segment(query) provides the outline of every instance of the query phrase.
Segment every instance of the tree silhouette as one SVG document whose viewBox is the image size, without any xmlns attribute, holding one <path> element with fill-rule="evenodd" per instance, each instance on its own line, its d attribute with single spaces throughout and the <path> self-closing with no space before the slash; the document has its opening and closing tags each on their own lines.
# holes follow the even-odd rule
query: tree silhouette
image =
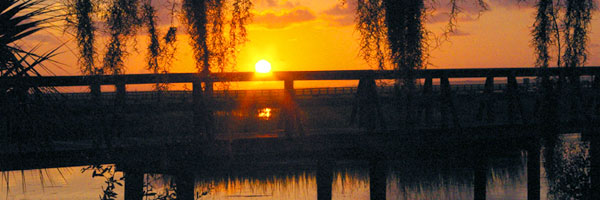
<svg viewBox="0 0 600 200">
<path fill-rule="evenodd" d="M 107 73 L 114 74 L 120 74 L 124 72 L 124 59 L 128 55 L 127 46 L 128 41 L 136 34 L 138 29 L 146 26 L 150 41 L 147 48 L 147 69 L 155 73 L 167 72 L 174 58 L 177 28 L 173 24 L 173 16 L 176 11 L 175 3 L 172 3 L 171 12 L 171 25 L 161 40 L 159 37 L 160 32 L 157 26 L 157 11 L 151 3 L 151 0 L 112 0 L 108 1 L 98 0 L 65 0 L 64 2 L 66 9 L 66 30 L 72 29 L 76 32 L 75 37 L 79 51 L 80 57 L 81 70 L 84 74 L 95 75 Z M 108 34 L 109 38 L 109 42 L 104 49 L 105 51 L 101 64 L 95 64 L 99 60 L 94 59 L 97 55 L 96 39 L 98 31 Z M 104 29 L 98 28 L 95 24 L 103 20 L 105 23 Z"/>
<path fill-rule="evenodd" d="M 171 26 L 161 41 L 157 21 L 156 10 L 149 0 L 64 0 L 67 8 L 66 15 L 67 27 L 75 30 L 75 35 L 81 58 L 82 71 L 86 74 L 102 74 L 103 71 L 112 74 L 120 74 L 124 72 L 124 60 L 128 53 L 128 42 L 137 32 L 140 27 L 146 27 L 150 40 L 148 47 L 147 59 L 148 63 L 147 68 L 155 73 L 165 71 L 174 58 L 174 44 L 177 30 L 171 19 Z M 250 20 L 251 16 L 250 9 L 252 5 L 251 0 L 183 0 L 181 4 L 181 10 L 177 10 L 173 0 L 171 10 L 172 15 L 178 12 L 184 14 L 181 18 L 186 26 L 192 39 L 191 44 L 193 48 L 199 72 L 208 73 L 211 69 L 223 71 L 228 67 L 234 68 L 237 46 L 245 42 L 247 34 L 245 26 Z M 102 61 L 101 68 L 96 67 L 94 58 L 97 52 L 95 44 L 97 28 L 95 24 L 99 20 L 104 20 L 103 32 L 110 36 Z"/>
<path fill-rule="evenodd" d="M 212 70 L 224 71 L 227 66 L 234 66 L 235 62 L 236 46 L 246 41 L 246 32 L 245 25 L 249 22 L 251 15 L 249 11 L 252 5 L 251 0 L 233 0 L 229 1 L 221 0 L 184 0 L 182 4 L 182 8 L 184 16 L 184 22 L 187 26 L 196 60 L 196 68 L 202 77 L 208 78 Z M 205 81 L 204 92 L 199 84 L 195 86 L 194 91 L 198 95 L 193 98 L 197 101 L 194 113 L 194 118 L 198 129 L 203 129 L 208 139 L 212 139 L 213 135 L 213 114 L 209 104 L 209 98 L 203 97 L 202 93 L 207 93 L 211 96 L 213 84 L 209 81 Z M 230 11 L 232 17 L 228 27 L 226 27 L 227 15 Z M 229 36 L 224 35 L 226 28 L 229 28 Z M 232 7 L 231 11 L 226 9 Z"/>
<path fill-rule="evenodd" d="M 563 22 L 564 24 L 564 31 L 565 50 L 563 58 L 566 67 L 571 68 L 583 66 L 587 59 L 587 48 L 589 27 L 591 19 L 592 10 L 595 8 L 595 4 L 593 0 L 567 0 L 565 5 L 566 9 Z"/>
<path fill-rule="evenodd" d="M 171 66 L 175 56 L 176 48 L 175 44 L 177 40 L 176 36 L 177 32 L 177 28 L 173 24 L 176 3 L 172 2 L 171 15 L 171 24 L 164 37 L 159 38 L 160 31 L 157 28 L 157 19 L 156 10 L 151 3 L 151 0 L 144 0 L 142 7 L 142 22 L 147 29 L 147 33 L 150 41 L 147 48 L 147 56 L 146 54 L 147 64 L 146 68 L 155 74 L 168 73 L 170 66 Z M 159 101 L 161 91 L 168 89 L 168 84 L 165 83 L 169 80 L 161 80 L 158 76 L 156 79 L 155 89 L 158 93 Z"/>
<path fill-rule="evenodd" d="M 141 24 L 141 20 L 138 17 L 139 0 L 111 0 L 109 3 L 106 15 L 104 16 L 110 39 L 106 47 L 106 51 L 103 64 L 103 69 L 108 72 L 115 75 L 123 73 L 124 69 L 124 58 L 127 54 L 126 48 L 128 39 L 136 34 L 137 28 Z"/>
<path fill-rule="evenodd" d="M 0 78 L 12 79 L 13 83 L 0 85 L 0 120 L 4 129 L 0 133 L 8 133 L 8 137 L 15 137 L 17 144 L 22 145 L 26 142 L 35 142 L 39 144 L 27 146 L 35 148 L 44 147 L 49 144 L 48 134 L 38 135 L 37 125 L 54 118 L 54 116 L 41 116 L 31 114 L 47 108 L 42 94 L 48 92 L 57 92 L 52 88 L 39 87 L 33 83 L 23 81 L 24 78 L 32 76 L 42 76 L 39 71 L 43 69 L 47 70 L 45 63 L 53 57 L 58 48 L 42 54 L 37 54 L 38 46 L 28 50 L 16 43 L 46 28 L 59 17 L 55 14 L 58 10 L 40 0 L 5 0 L 0 2 Z"/>
<path fill-rule="evenodd" d="M 45 4 L 40 0 L 5 0 L 0 3 L 0 77 L 13 77 L 42 76 L 37 70 L 44 67 L 42 63 L 48 60 L 53 56 L 55 51 L 43 54 L 39 54 L 35 53 L 36 47 L 31 50 L 27 50 L 15 43 L 47 27 L 50 22 L 55 21 L 57 16 L 54 14 L 56 10 Z M 8 88 L 2 87 L 2 93 L 7 92 Z"/>
<path fill-rule="evenodd" d="M 536 20 L 533 26 L 532 34 L 533 38 L 532 42 L 536 53 L 536 67 L 545 68 L 549 67 L 549 62 L 551 58 L 549 51 L 552 49 L 552 45 L 556 45 L 557 54 L 556 58 L 557 62 L 557 67 L 566 67 L 571 68 L 583 66 L 587 58 L 587 48 L 589 28 L 592 12 L 596 6 L 594 0 L 539 0 L 536 5 L 537 9 Z"/>
<path fill-rule="evenodd" d="M 227 66 L 234 63 L 237 50 L 237 45 L 244 43 L 247 35 L 245 25 L 249 22 L 251 15 L 249 11 L 252 6 L 251 0 L 184 0 L 182 5 L 185 23 L 188 27 L 188 31 L 192 39 L 191 42 L 196 60 L 196 67 L 200 73 L 207 75 L 213 69 L 220 71 L 224 71 Z M 229 22 L 229 27 L 226 27 L 227 19 L 226 13 L 231 12 L 231 19 Z M 225 35 L 226 28 L 230 28 L 228 36 Z M 231 8 L 230 12 L 227 8 Z"/>
<path fill-rule="evenodd" d="M 363 58 L 368 61 L 375 61 L 379 69 L 393 69 L 400 78 L 398 83 L 403 86 L 406 97 L 406 103 L 404 109 L 400 108 L 406 115 L 406 121 L 412 126 L 415 111 L 412 106 L 415 87 L 415 77 L 417 71 L 426 67 L 428 52 L 430 48 L 429 41 L 429 36 L 430 32 L 425 29 L 424 24 L 428 15 L 427 9 L 435 9 L 432 7 L 427 7 L 425 3 L 433 6 L 435 1 L 419 0 L 357 0 L 357 23 L 356 28 L 361 35 L 360 47 L 360 51 Z M 450 5 L 449 20 L 443 36 L 447 36 L 456 30 L 457 17 L 461 10 L 456 0 L 450 0 Z M 487 9 L 486 3 L 482 0 L 475 0 L 475 3 L 483 10 Z M 391 67 L 387 67 L 386 64 L 391 64 Z"/>
<path fill-rule="evenodd" d="M 65 19 L 66 21 L 66 27 L 75 29 L 76 34 L 75 38 L 79 49 L 81 67 L 81 71 L 85 74 L 94 75 L 100 73 L 100 69 L 96 67 L 95 63 L 96 49 L 94 45 L 96 38 L 94 22 L 94 17 L 96 9 L 93 0 L 68 0 L 64 2 L 67 14 Z"/>
<path fill-rule="evenodd" d="M 542 68 L 547 68 L 549 65 L 550 54 L 549 53 L 550 46 L 554 39 L 561 39 L 554 36 L 557 31 L 554 24 L 556 23 L 555 16 L 556 18 L 553 0 L 539 0 L 537 4 L 537 12 L 536 19 L 534 23 L 532 34 L 534 38 L 533 43 L 535 50 L 537 56 L 535 66 Z"/>
<path fill-rule="evenodd" d="M 557 109 L 562 108 L 569 108 L 573 118 L 580 115 L 580 108 L 581 94 L 579 84 L 579 75 L 575 73 L 572 69 L 583 66 L 586 62 L 588 51 L 587 53 L 589 26 L 591 19 L 591 14 L 596 6 L 594 0 L 539 0 L 536 5 L 537 9 L 536 19 L 533 25 L 532 35 L 533 37 L 532 43 L 534 47 L 536 55 L 536 59 L 535 66 L 542 69 L 538 75 L 542 83 L 541 98 L 538 102 L 538 106 L 541 111 L 538 116 L 542 122 L 549 122 L 556 121 Z M 556 67 L 568 69 L 559 75 L 558 84 L 554 87 L 546 70 L 552 57 L 549 52 L 554 48 L 556 52 Z M 571 106 L 555 106 L 561 103 L 571 103 Z M 565 81 L 571 84 L 567 89 Z M 566 92 L 569 95 L 561 95 Z"/>
</svg>

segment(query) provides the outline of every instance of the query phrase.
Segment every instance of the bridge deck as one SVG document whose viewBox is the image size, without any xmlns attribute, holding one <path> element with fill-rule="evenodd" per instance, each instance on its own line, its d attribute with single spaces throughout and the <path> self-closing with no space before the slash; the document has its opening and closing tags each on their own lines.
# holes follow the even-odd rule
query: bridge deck
<svg viewBox="0 0 600 200">
<path fill-rule="evenodd" d="M 310 125 L 305 131 L 309 138 L 325 138 L 329 136 L 340 139 L 340 143 L 346 139 L 360 141 L 362 137 L 372 137 L 363 131 L 339 128 L 349 127 L 348 120 L 356 101 L 355 96 L 358 89 L 351 88 L 315 89 L 305 89 L 293 90 L 293 80 L 327 80 L 392 79 L 399 77 L 391 71 L 363 71 L 288 72 L 274 72 L 272 76 L 256 77 L 254 73 L 216 73 L 206 77 L 201 77 L 197 74 L 132 75 L 106 76 L 33 77 L 22 79 L 0 79 L 0 85 L 30 84 L 34 86 L 83 86 L 113 84 L 119 84 L 115 93 L 99 93 L 109 101 L 113 98 L 123 100 L 118 112 L 113 107 L 105 106 L 115 104 L 107 101 L 99 110 L 97 105 L 85 107 L 52 107 L 54 114 L 61 117 L 59 122 L 67 125 L 60 130 L 51 124 L 33 128 L 28 133 L 41 137 L 48 132 L 65 134 L 52 136 L 76 138 L 74 140 L 97 137 L 104 134 L 125 138 L 157 137 L 157 135 L 168 135 L 172 138 L 194 137 L 200 132 L 194 117 L 199 115 L 196 109 L 198 105 L 235 108 L 240 106 L 215 101 L 210 104 L 199 104 L 198 91 L 165 93 L 180 101 L 163 109 L 155 104 L 144 105 L 144 101 L 154 102 L 152 93 L 126 93 L 124 85 L 129 84 L 155 83 L 159 75 L 170 83 L 193 82 L 195 89 L 202 88 L 198 81 L 286 81 L 284 90 L 241 91 L 215 92 L 215 98 L 234 97 L 238 98 L 251 94 L 250 99 L 256 99 L 260 96 L 270 98 L 284 96 L 292 92 L 301 106 L 303 99 L 314 99 L 322 106 L 314 110 L 305 109 L 306 123 Z M 434 93 L 415 97 L 417 102 L 431 102 L 427 106 L 432 107 L 432 121 L 421 120 L 417 126 L 417 133 L 409 136 L 419 138 L 423 135 L 434 135 L 451 130 L 459 130 L 458 140 L 474 140 L 484 134 L 480 130 L 487 130 L 493 133 L 495 129 L 524 129 L 538 122 L 531 120 L 535 114 L 536 91 L 535 84 L 517 86 L 511 98 L 509 93 L 511 88 L 504 85 L 498 85 L 489 93 L 484 93 L 485 85 L 453 85 L 454 89 L 444 91 L 444 80 L 451 78 L 461 78 L 476 77 L 482 78 L 507 77 L 512 81 L 517 77 L 531 77 L 539 74 L 541 70 L 530 68 L 518 68 L 516 69 L 475 69 L 423 70 L 418 73 L 417 78 L 441 78 L 442 86 L 432 87 Z M 232 135 L 227 133 L 245 132 L 223 141 L 251 141 L 257 145 L 270 140 L 283 141 L 287 139 L 279 137 L 282 133 L 273 134 L 273 129 L 264 131 L 260 126 L 282 130 L 281 126 L 272 120 L 269 124 L 255 118 L 256 109 L 230 114 L 216 112 L 213 121 L 219 130 L 228 130 L 217 136 L 223 139 Z M 390 124 L 395 125 L 382 129 L 397 135 L 406 133 L 402 127 L 402 115 L 397 109 L 397 105 L 402 103 L 385 96 L 391 94 L 392 89 L 383 87 L 378 90 L 382 97 L 381 109 L 391 114 L 383 117 Z M 587 67 L 573 70 L 557 69 L 548 69 L 548 74 L 552 76 L 573 73 L 578 75 L 593 76 L 600 74 L 600 67 Z M 475 119 L 481 102 L 494 103 L 496 119 L 489 121 Z M 583 97 L 586 108 L 597 107 L 597 89 L 591 90 L 591 84 L 584 84 L 585 93 Z M 90 104 L 88 98 L 97 94 L 65 94 L 66 98 L 80 99 L 85 103 Z M 446 119 L 450 112 L 442 106 L 453 100 L 454 124 Z M 518 102 L 522 111 L 506 108 Z M 80 143 L 79 150 L 90 149 L 90 144 Z M 48 117 L 48 113 L 37 113 L 40 121 Z M 8 147 L 3 152 L 10 154 L 15 153 L 13 148 Z M 249 117 L 248 121 L 236 120 L 238 116 Z M 229 130 L 230 127 L 246 129 L 251 131 Z M 136 146 L 134 139 L 124 146 Z M 318 98 L 337 95 L 337 99 Z M 485 135 L 485 137 L 503 137 L 505 136 Z M 448 126 L 455 129 L 446 129 L 441 123 Z M 143 102 L 136 108 L 135 102 Z M 575 124 L 566 128 L 578 128 Z M 565 115 L 563 122 L 570 121 Z M 327 133 L 328 130 L 342 134 Z M 514 100 L 514 94 L 521 99 Z M 439 137 L 431 137 L 443 142 Z M 57 147 L 64 147 L 63 143 Z M 328 107 L 333 109 L 322 109 Z"/>
<path fill-rule="evenodd" d="M 172 83 L 190 83 L 198 81 L 225 82 L 258 81 L 275 81 L 294 80 L 298 81 L 307 80 L 357 80 L 365 78 L 382 79 L 397 79 L 401 77 L 400 74 L 390 70 L 343 70 L 341 71 L 287 71 L 273 72 L 269 75 L 258 75 L 253 72 L 238 72 L 212 73 L 205 77 L 197 73 L 144 74 L 112 75 L 90 76 L 58 76 L 14 78 L 6 78 L 0 79 L 0 85 L 28 84 L 42 87 L 47 86 L 88 86 L 93 84 L 108 85 L 113 85 L 118 82 L 125 84 L 151 84 L 159 82 Z M 580 67 L 575 69 L 565 68 L 549 68 L 543 71 L 538 68 L 479 68 L 457 69 L 431 69 L 421 70 L 416 72 L 416 78 L 474 78 L 497 77 L 507 77 L 511 76 L 522 77 L 536 77 L 542 73 L 552 76 L 575 74 L 576 75 L 596 75 L 600 74 L 600 67 Z"/>
<path fill-rule="evenodd" d="M 120 159 L 132 159 L 128 155 L 145 156 L 135 160 L 151 163 L 164 158 L 159 156 L 161 151 L 177 153 L 177 149 L 184 148 L 193 157 L 186 158 L 192 160 L 229 163 L 234 162 L 248 163 L 267 162 L 280 162 L 288 160 L 326 158 L 336 160 L 348 159 L 353 160 L 367 158 L 376 154 L 392 159 L 426 152 L 445 151 L 454 147 L 482 142 L 492 144 L 507 142 L 515 143 L 517 141 L 525 142 L 539 134 L 535 125 L 491 125 L 475 127 L 467 127 L 460 129 L 419 129 L 417 133 L 409 134 L 391 130 L 383 131 L 369 131 L 354 129 L 320 130 L 312 131 L 306 136 L 290 138 L 281 133 L 256 133 L 221 136 L 217 140 L 207 143 L 195 136 L 175 137 L 168 136 L 149 138 L 128 138 L 120 139 L 112 149 L 98 148 L 89 141 L 72 142 L 68 141 L 55 141 L 52 150 L 44 149 L 24 149 L 18 150 L 15 145 L 3 145 L 0 155 L 0 171 L 89 165 L 91 163 L 113 163 L 124 162 Z M 564 132 L 581 132 L 585 129 L 570 128 L 564 124 Z M 146 152 L 138 155 L 134 152 Z"/>
</svg>

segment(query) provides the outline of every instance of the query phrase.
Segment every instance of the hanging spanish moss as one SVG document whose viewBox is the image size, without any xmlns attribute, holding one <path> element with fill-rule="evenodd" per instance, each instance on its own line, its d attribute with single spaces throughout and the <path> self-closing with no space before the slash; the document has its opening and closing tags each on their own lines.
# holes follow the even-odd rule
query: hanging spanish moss
<svg viewBox="0 0 600 200">
<path fill-rule="evenodd" d="M 533 44 L 536 54 L 536 67 L 544 68 L 549 67 L 549 63 L 552 57 L 549 53 L 552 48 L 556 48 L 557 56 L 557 67 L 579 67 L 585 64 L 587 56 L 588 35 L 592 12 L 596 5 L 593 0 L 539 0 L 536 5 L 537 9 L 536 20 L 533 26 Z M 564 45 L 565 49 L 561 49 Z"/>
<path fill-rule="evenodd" d="M 177 45 L 176 47 L 177 39 L 177 28 L 173 26 L 171 26 L 163 38 L 163 44 L 161 50 L 161 54 L 159 62 L 163 67 L 163 69 L 162 69 L 164 73 L 168 72 L 170 67 L 171 67 L 173 62 L 175 59 L 175 54 L 177 50 Z"/>
<path fill-rule="evenodd" d="M 207 41 L 208 34 L 207 33 L 207 13 L 208 15 L 207 2 L 208 0 L 184 0 L 182 5 L 183 9 L 185 23 L 188 27 L 188 31 L 191 38 L 191 44 L 193 48 L 196 61 L 196 67 L 199 72 L 208 73 L 209 71 L 209 62 L 208 64 L 210 53 L 208 50 Z"/>
<path fill-rule="evenodd" d="M 176 8 L 178 4 L 174 0 L 169 2 L 171 4 L 170 13 L 170 24 L 169 28 L 162 39 L 161 54 L 159 58 L 159 62 L 163 67 L 163 73 L 167 73 L 172 65 L 172 64 L 175 59 L 175 54 L 177 50 L 177 28 L 174 23 L 176 12 Z"/>
<path fill-rule="evenodd" d="M 385 22 L 387 29 L 388 43 L 390 50 L 390 58 L 395 70 L 400 74 L 403 79 L 405 86 L 414 87 L 414 73 L 423 67 L 424 53 L 427 44 L 426 37 L 426 32 L 424 29 L 424 24 L 425 10 L 423 1 L 398 1 L 388 0 L 383 3 L 386 11 Z"/>
<path fill-rule="evenodd" d="M 587 59 L 587 51 L 588 35 L 590 24 L 592 11 L 595 7 L 595 4 L 593 0 L 566 0 L 566 9 L 564 19 L 564 31 L 563 29 L 565 44 L 565 51 L 563 57 L 565 63 L 565 67 L 571 68 L 583 66 Z"/>
<path fill-rule="evenodd" d="M 424 24 L 428 15 L 426 5 L 434 5 L 436 1 L 416 0 L 357 0 L 357 23 L 356 28 L 361 35 L 360 48 L 360 52 L 363 58 L 369 62 L 375 62 L 380 70 L 393 69 L 399 78 L 397 83 L 404 88 L 405 100 L 404 107 L 400 106 L 400 111 L 405 113 L 405 120 L 400 120 L 407 123 L 411 128 L 414 124 L 413 96 L 415 88 L 415 84 L 416 72 L 426 67 L 427 60 L 430 48 L 429 41 L 429 31 L 425 29 Z M 456 0 L 450 0 L 450 7 L 449 20 L 444 35 L 456 31 L 457 16 L 461 11 Z M 483 10 L 487 9 L 487 6 L 483 0 L 475 0 L 476 4 Z M 391 64 L 390 68 L 385 64 Z"/>
<path fill-rule="evenodd" d="M 196 66 L 199 72 L 207 74 L 212 70 L 225 71 L 226 67 L 235 64 L 232 58 L 235 58 L 237 45 L 241 44 L 246 41 L 247 33 L 244 26 L 248 23 L 251 16 L 249 11 L 252 5 L 249 0 L 231 0 L 231 5 L 227 4 L 230 2 L 223 0 L 184 0 L 182 4 L 185 21 L 188 26 L 188 31 L 191 38 L 196 60 Z M 225 26 L 227 21 L 226 14 L 230 12 L 233 15 L 228 27 Z M 229 28 L 229 34 L 226 38 L 225 31 Z M 225 10 L 229 7 L 233 7 L 232 11 Z"/>
<path fill-rule="evenodd" d="M 127 54 L 126 50 L 128 39 L 134 35 L 139 24 L 138 12 L 139 0 L 112 0 L 107 11 L 107 15 L 105 16 L 108 33 L 110 37 L 109 42 L 106 48 L 106 53 L 104 59 L 104 69 L 115 75 L 123 73 L 124 69 L 124 58 Z"/>
<path fill-rule="evenodd" d="M 96 9 L 93 0 L 69 0 L 65 2 L 67 10 L 66 21 L 68 27 L 73 27 L 76 32 L 76 41 L 78 46 L 80 57 L 81 71 L 85 74 L 94 75 L 100 72 L 95 63 L 96 49 L 94 45 L 95 41 L 95 34 L 96 28 L 93 22 Z"/>
<path fill-rule="evenodd" d="M 539 0 L 536 5 L 537 9 L 536 21 L 533 25 L 532 40 L 536 56 L 536 67 L 544 69 L 549 67 L 552 56 L 550 56 L 551 49 L 556 52 L 556 67 L 574 68 L 583 66 L 587 58 L 587 51 L 589 27 L 592 12 L 595 7 L 594 0 Z M 542 70 L 540 76 L 543 86 L 543 99 L 541 99 L 539 105 L 544 111 L 541 115 L 543 121 L 551 121 L 548 116 L 556 116 L 548 113 L 565 112 L 568 110 L 558 111 L 558 109 L 569 109 L 573 116 L 580 112 L 581 96 L 579 84 L 579 76 L 575 73 L 564 71 L 560 74 L 556 88 L 551 82 L 546 70 Z M 566 84 L 566 81 L 571 84 L 569 88 Z"/>
<path fill-rule="evenodd" d="M 424 68 L 427 63 L 428 53 L 430 49 L 429 40 L 434 38 L 429 37 L 430 32 L 424 28 L 424 24 L 428 16 L 428 10 L 434 10 L 437 1 L 433 0 L 357 0 L 357 10 L 356 29 L 361 34 L 360 47 L 360 54 L 367 62 L 375 61 L 379 69 L 391 69 L 398 70 L 399 73 L 403 73 Z M 444 31 L 444 35 L 455 32 L 457 27 L 457 17 L 461 12 L 459 1 L 451 0 L 449 6 L 450 6 L 449 17 L 447 27 Z M 489 9 L 484 0 L 474 0 L 474 3 L 483 11 Z M 386 64 L 392 64 L 392 67 L 387 67 Z"/>
<path fill-rule="evenodd" d="M 537 57 L 536 58 L 535 66 L 541 68 L 547 68 L 549 65 L 550 55 L 549 53 L 553 40 L 552 36 L 554 31 L 553 21 L 555 13 L 554 12 L 553 0 L 540 0 L 537 4 L 537 13 L 532 34 L 534 38 L 533 43 Z"/>
<path fill-rule="evenodd" d="M 385 64 L 386 52 L 388 49 L 385 40 L 387 38 L 387 34 L 385 22 L 385 14 L 382 0 L 358 0 L 357 5 L 357 21 L 356 28 L 362 37 L 360 43 L 360 52 L 363 58 L 368 61 L 376 60 L 379 69 L 385 69 Z"/>
<path fill-rule="evenodd" d="M 250 10 L 253 4 L 250 0 L 235 0 L 232 5 L 232 19 L 230 25 L 230 29 L 229 34 L 230 38 L 229 45 L 229 50 L 228 54 L 231 56 L 232 66 L 236 66 L 236 57 L 238 49 L 236 49 L 237 46 L 242 44 L 248 41 L 247 38 L 247 31 L 245 25 L 249 23 L 252 16 Z"/>
<path fill-rule="evenodd" d="M 207 30 L 207 42 L 208 50 L 211 54 L 209 57 L 209 66 L 214 66 L 219 71 L 223 71 L 226 65 L 226 53 L 227 47 L 224 34 L 224 24 L 225 20 L 224 18 L 225 0 L 208 0 L 207 13 L 207 22 L 206 26 Z"/>
<path fill-rule="evenodd" d="M 151 0 L 144 0 L 142 7 L 142 18 L 143 24 L 147 29 L 147 33 L 150 40 L 147 49 L 147 53 L 146 57 L 147 63 L 146 69 L 150 70 L 153 74 L 166 73 L 168 66 L 160 64 L 163 49 L 162 48 L 159 39 L 159 32 L 157 29 L 157 19 L 156 12 L 155 8 L 151 5 Z M 157 92 L 159 101 L 160 99 L 160 95 L 162 90 L 167 90 L 167 84 L 164 84 L 165 80 L 161 80 L 157 76 L 156 81 L 154 88 Z"/>
<path fill-rule="evenodd" d="M 454 32 L 457 30 L 458 18 L 459 14 L 463 11 L 462 10 L 458 4 L 460 0 L 450 0 L 449 5 L 450 6 L 449 19 L 444 33 L 444 37 L 446 38 L 450 35 L 449 34 Z M 487 10 L 488 10 L 488 6 L 487 3 L 483 0 L 474 0 L 474 3 L 480 8 L 480 12 Z M 433 3 L 436 0 L 432 0 Z"/>
<path fill-rule="evenodd" d="M 151 4 L 151 0 L 144 0 L 142 7 L 143 15 L 142 19 L 144 24 L 147 29 L 149 38 L 150 40 L 149 44 L 147 48 L 147 53 L 146 57 L 147 61 L 147 69 L 151 71 L 156 74 L 160 71 L 159 61 L 159 57 L 161 49 L 159 41 L 158 31 L 156 27 L 157 21 L 156 11 Z"/>
</svg>

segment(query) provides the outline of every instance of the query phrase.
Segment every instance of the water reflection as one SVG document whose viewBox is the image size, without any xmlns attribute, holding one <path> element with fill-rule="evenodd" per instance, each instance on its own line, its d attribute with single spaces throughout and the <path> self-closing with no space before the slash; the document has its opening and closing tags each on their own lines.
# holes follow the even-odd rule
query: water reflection
<svg viewBox="0 0 600 200">
<path fill-rule="evenodd" d="M 583 141 L 580 134 L 569 134 L 554 137 L 556 138 L 547 138 L 547 144 L 545 148 L 545 166 L 549 189 L 548 195 L 554 199 L 582 199 L 591 193 L 590 168 L 589 142 Z"/>
<path fill-rule="evenodd" d="M 337 161 L 327 162 L 327 168 L 312 162 L 300 161 L 292 163 L 264 163 L 259 166 L 240 166 L 224 169 L 202 169 L 186 168 L 181 174 L 142 173 L 143 184 L 139 187 L 143 192 L 143 199 L 175 199 L 188 192 L 197 199 L 240 199 L 316 199 L 320 192 L 316 188 L 328 188 L 319 186 L 319 176 L 330 174 L 330 199 L 340 200 L 353 199 L 370 199 L 373 174 L 371 163 L 364 161 Z M 102 199 L 125 199 L 125 193 L 128 181 L 115 165 L 94 165 L 92 166 L 2 172 L 0 192 L 0 199 Z M 387 199 L 473 199 L 474 193 L 472 160 L 456 160 L 452 158 L 419 159 L 407 158 L 402 160 L 386 160 L 380 169 L 384 175 L 385 184 L 384 189 Z M 589 143 L 583 140 L 578 133 L 555 138 L 554 142 L 545 142 L 554 145 L 544 147 L 541 188 L 541 199 L 581 199 L 590 191 Z M 527 199 L 527 153 L 523 149 L 489 158 L 485 174 L 487 199 Z M 182 188 L 186 180 L 191 183 L 189 189 Z M 322 172 L 323 168 L 329 171 Z"/>
<path fill-rule="evenodd" d="M 271 113 L 272 109 L 270 108 L 263 108 L 258 110 L 258 117 L 261 119 L 265 120 L 269 120 L 271 116 Z"/>
<path fill-rule="evenodd" d="M 12 200 L 13 199 L 23 199 L 54 200 L 58 199 L 65 200 L 85 200 L 90 199 L 98 200 L 103 193 L 103 188 L 106 188 L 105 178 L 92 178 L 93 172 L 89 170 L 81 171 L 88 166 L 84 167 L 72 167 L 45 169 L 24 170 L 14 171 L 3 171 L 0 183 L 0 199 Z M 116 186 L 113 191 L 117 194 L 117 199 L 123 199 L 123 187 Z M 122 176 L 122 173 L 116 172 L 114 178 L 119 180 Z"/>
<path fill-rule="evenodd" d="M 144 178 L 143 193 L 144 199 L 168 200 L 177 199 L 177 189 L 174 180 L 171 176 L 159 174 L 146 174 Z"/>
<path fill-rule="evenodd" d="M 317 183 L 316 176 L 317 172 L 315 168 L 306 168 L 289 167 L 285 168 L 263 170 L 255 169 L 209 174 L 199 172 L 188 175 L 195 176 L 194 193 L 204 193 L 201 199 L 295 199 L 317 199 Z M 471 181 L 472 175 L 468 168 L 426 168 L 420 165 L 407 166 L 393 162 L 387 172 L 387 199 L 471 199 L 473 194 Z M 105 168 L 75 167 L 69 169 L 70 173 L 66 178 L 67 182 L 60 184 L 60 188 L 53 188 L 46 185 L 46 192 L 37 190 L 26 190 L 22 192 L 14 192 L 20 187 L 13 183 L 6 199 L 18 199 L 22 197 L 28 197 L 34 199 L 43 199 L 50 191 L 54 196 L 45 199 L 57 199 L 97 199 L 106 193 L 107 185 L 113 180 L 119 180 L 123 175 L 119 172 L 114 173 L 114 177 L 109 174 L 101 174 Z M 334 167 L 332 180 L 331 195 L 332 199 L 340 200 L 353 199 L 369 199 L 370 193 L 369 189 L 370 181 L 368 163 L 353 162 Z M 489 193 L 495 194 L 492 199 L 523 199 L 524 195 L 525 181 L 523 177 L 524 165 L 516 163 L 518 170 L 499 168 L 494 168 L 488 176 Z M 177 183 L 172 176 L 161 174 L 144 174 L 144 189 L 145 199 L 176 199 Z M 116 199 L 123 199 L 124 187 L 117 184 L 113 189 Z M 25 176 L 29 184 L 37 185 L 36 188 L 44 188 L 32 177 Z M 83 194 L 74 194 L 72 189 L 76 189 Z M 80 187 L 83 185 L 93 185 L 93 187 Z M 510 186 L 503 189 L 496 189 L 497 184 L 500 188 Z M 127 184 L 127 178 L 123 183 Z"/>
<path fill-rule="evenodd" d="M 212 188 L 204 199 L 245 199 L 250 198 L 259 200 L 264 199 L 316 199 L 316 192 L 314 189 L 316 186 L 316 180 L 313 173 L 304 171 L 297 172 L 293 172 L 268 175 L 263 176 L 259 175 L 252 176 L 248 175 L 244 176 L 232 176 L 209 178 L 200 178 L 196 183 L 196 189 Z"/>
</svg>

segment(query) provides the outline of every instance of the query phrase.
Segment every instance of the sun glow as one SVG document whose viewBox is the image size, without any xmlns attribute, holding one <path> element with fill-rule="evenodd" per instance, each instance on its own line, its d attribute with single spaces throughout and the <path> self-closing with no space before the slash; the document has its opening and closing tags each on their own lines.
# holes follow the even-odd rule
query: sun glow
<svg viewBox="0 0 600 200">
<path fill-rule="evenodd" d="M 258 117 L 265 120 L 269 120 L 269 119 L 271 116 L 271 108 L 264 108 L 259 110 Z"/>
<path fill-rule="evenodd" d="M 271 64 L 267 61 L 263 59 L 263 60 L 258 61 L 255 65 L 255 71 L 258 73 L 269 73 L 271 70 Z"/>
</svg>

